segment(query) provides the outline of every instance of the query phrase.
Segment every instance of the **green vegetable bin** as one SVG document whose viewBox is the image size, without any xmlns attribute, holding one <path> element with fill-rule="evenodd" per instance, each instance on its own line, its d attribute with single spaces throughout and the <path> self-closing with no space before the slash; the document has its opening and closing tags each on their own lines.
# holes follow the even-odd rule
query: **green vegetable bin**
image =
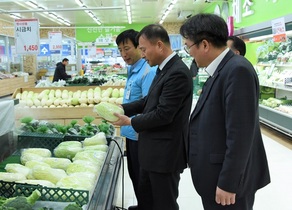
<svg viewBox="0 0 292 210">
<path fill-rule="evenodd" d="M 56 147 L 63 141 L 64 137 L 64 135 L 58 134 L 51 134 L 33 133 L 23 133 L 19 135 L 18 134 L 17 149 L 30 148 L 46 148 L 50 150 L 51 151 L 53 151 L 55 147 Z"/>
</svg>

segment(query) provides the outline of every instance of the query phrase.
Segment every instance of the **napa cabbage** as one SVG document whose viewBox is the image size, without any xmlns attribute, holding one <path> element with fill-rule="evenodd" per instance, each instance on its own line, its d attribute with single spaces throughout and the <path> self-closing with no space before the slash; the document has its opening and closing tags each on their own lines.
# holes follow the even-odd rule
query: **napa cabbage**
<svg viewBox="0 0 292 210">
<path fill-rule="evenodd" d="M 20 173 L 24 175 L 26 178 L 30 172 L 31 169 L 27 167 L 17 163 L 10 163 L 6 164 L 6 165 L 4 169 L 8 172 L 13 173 Z"/>
<path fill-rule="evenodd" d="M 60 158 L 48 157 L 50 158 L 45 158 L 43 161 L 43 162 L 48 164 L 51 168 L 54 168 L 66 170 L 67 168 L 71 163 L 71 161 L 67 158 Z"/>
<path fill-rule="evenodd" d="M 95 135 L 91 137 L 85 138 L 83 144 L 85 146 L 100 145 L 106 145 L 107 143 L 107 141 L 106 136 L 104 132 L 100 132 Z"/>
<path fill-rule="evenodd" d="M 75 141 L 66 141 L 61 143 L 54 149 L 54 153 L 55 157 L 62 158 L 67 158 L 72 159 L 76 154 L 78 152 L 82 151 L 82 146 L 81 142 Z"/>
<path fill-rule="evenodd" d="M 18 173 L 2 172 L 0 172 L 0 180 L 8 182 L 13 182 L 23 180 L 27 179 L 26 178 L 26 176 L 24 174 Z"/>
<path fill-rule="evenodd" d="M 115 104 L 107 102 L 103 102 L 103 101 L 101 102 L 95 106 L 95 110 L 99 116 L 103 118 L 108 121 L 113 122 L 118 120 L 119 118 L 114 115 L 114 113 L 123 114 L 124 114 L 124 109 L 119 106 Z"/>
<path fill-rule="evenodd" d="M 48 167 L 42 166 L 35 166 L 32 170 L 32 174 L 35 179 L 44 180 L 46 180 L 51 182 L 54 184 L 55 184 L 61 179 L 67 176 L 66 172 L 64 170 L 60 169 L 56 169 Z"/>
</svg>

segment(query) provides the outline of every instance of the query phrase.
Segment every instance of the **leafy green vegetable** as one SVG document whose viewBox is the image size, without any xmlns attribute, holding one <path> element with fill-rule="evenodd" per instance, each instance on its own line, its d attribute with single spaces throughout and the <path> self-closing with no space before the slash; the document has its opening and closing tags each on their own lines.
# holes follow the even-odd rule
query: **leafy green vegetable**
<svg viewBox="0 0 292 210">
<path fill-rule="evenodd" d="M 74 204 L 70 204 L 63 209 L 65 210 L 82 210 L 82 207 L 80 206 L 76 203 Z"/>
<path fill-rule="evenodd" d="M 27 197 L 23 196 L 19 196 L 11 198 L 5 199 L 6 198 L 1 198 L 2 202 L 1 200 L 2 205 L 0 207 L 1 210 L 33 210 L 32 206 L 34 205 L 36 201 L 40 198 L 41 194 L 38 190 L 34 190 L 31 195 Z"/>
<path fill-rule="evenodd" d="M 31 117 L 24 117 L 20 119 L 20 122 L 26 124 L 30 124 L 33 120 L 33 118 Z"/>
<path fill-rule="evenodd" d="M 94 120 L 95 118 L 91 116 L 85 116 L 82 118 L 85 123 L 91 124 Z"/>
</svg>

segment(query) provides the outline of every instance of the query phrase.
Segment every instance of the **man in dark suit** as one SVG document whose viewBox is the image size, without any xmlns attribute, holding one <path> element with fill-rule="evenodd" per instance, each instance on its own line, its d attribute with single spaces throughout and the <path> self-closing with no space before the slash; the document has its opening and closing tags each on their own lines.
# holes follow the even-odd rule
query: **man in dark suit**
<svg viewBox="0 0 292 210">
<path fill-rule="evenodd" d="M 201 198 L 205 210 L 252 210 L 256 191 L 269 183 L 270 178 L 266 155 L 260 131 L 258 107 L 259 95 L 259 84 L 257 75 L 251 63 L 242 56 L 235 55 L 226 45 L 228 34 L 227 25 L 221 17 L 211 14 L 198 14 L 189 19 L 181 26 L 180 33 L 185 39 L 186 49 L 192 57 L 196 60 L 198 67 L 206 67 L 206 71 L 210 76 L 204 86 L 195 108 L 190 117 L 189 132 L 189 164 L 194 185 Z"/>
<path fill-rule="evenodd" d="M 246 51 L 246 47 L 245 42 L 241 39 L 235 36 L 229 36 L 227 42 L 227 46 L 236 54 L 240 55 L 245 56 Z"/>
<path fill-rule="evenodd" d="M 186 168 L 187 164 L 186 144 L 187 140 L 188 121 L 192 102 L 192 76 L 190 71 L 177 54 L 172 51 L 170 44 L 169 37 L 165 29 L 160 25 L 154 23 L 143 28 L 138 35 L 139 47 L 143 56 L 151 66 L 159 65 L 158 72 L 150 88 L 147 96 L 140 100 L 130 103 L 122 105 L 126 115 L 117 115 L 120 119 L 113 124 L 122 126 L 131 124 L 139 136 L 138 144 L 140 168 L 138 210 L 178 210 L 179 208 L 176 200 L 178 196 L 178 185 L 180 178 L 180 173 Z M 128 116 L 134 116 L 132 119 Z"/>
</svg>

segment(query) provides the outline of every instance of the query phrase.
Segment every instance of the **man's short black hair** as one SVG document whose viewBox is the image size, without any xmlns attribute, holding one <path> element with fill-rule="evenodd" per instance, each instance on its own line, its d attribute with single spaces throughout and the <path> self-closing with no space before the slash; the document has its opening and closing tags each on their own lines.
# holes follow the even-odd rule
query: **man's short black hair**
<svg viewBox="0 0 292 210">
<path fill-rule="evenodd" d="M 144 37 L 152 43 L 154 43 L 160 40 L 165 44 L 166 44 L 170 45 L 170 41 L 169 36 L 165 28 L 162 26 L 158 24 L 152 24 L 145 26 L 139 33 L 136 38 L 137 40 L 137 42 L 142 35 Z"/>
<path fill-rule="evenodd" d="M 232 45 L 231 48 L 232 48 L 239 51 L 240 55 L 244 56 L 246 52 L 246 47 L 245 42 L 241 39 L 235 36 L 230 36 L 229 35 L 228 40 L 231 40 L 232 41 Z"/>
<path fill-rule="evenodd" d="M 68 60 L 70 59 L 65 58 L 61 61 L 64 62 L 70 61 Z"/>
<path fill-rule="evenodd" d="M 180 29 L 180 33 L 184 38 L 192 40 L 193 42 L 198 44 L 199 43 L 204 39 L 211 43 L 215 46 L 217 47 L 221 47 L 226 46 L 227 39 L 228 35 L 228 28 L 226 23 L 224 19 L 214 14 L 210 14 L 200 13 L 186 20 L 186 22 L 182 25 Z"/>
<path fill-rule="evenodd" d="M 119 34 L 116 39 L 116 44 L 119 45 L 120 43 L 124 43 L 123 44 L 129 40 L 133 43 L 134 47 L 137 48 L 138 46 L 138 42 L 136 40 L 136 36 L 137 36 L 139 32 L 132 29 L 128 29 L 130 30 L 126 30 Z"/>
</svg>

